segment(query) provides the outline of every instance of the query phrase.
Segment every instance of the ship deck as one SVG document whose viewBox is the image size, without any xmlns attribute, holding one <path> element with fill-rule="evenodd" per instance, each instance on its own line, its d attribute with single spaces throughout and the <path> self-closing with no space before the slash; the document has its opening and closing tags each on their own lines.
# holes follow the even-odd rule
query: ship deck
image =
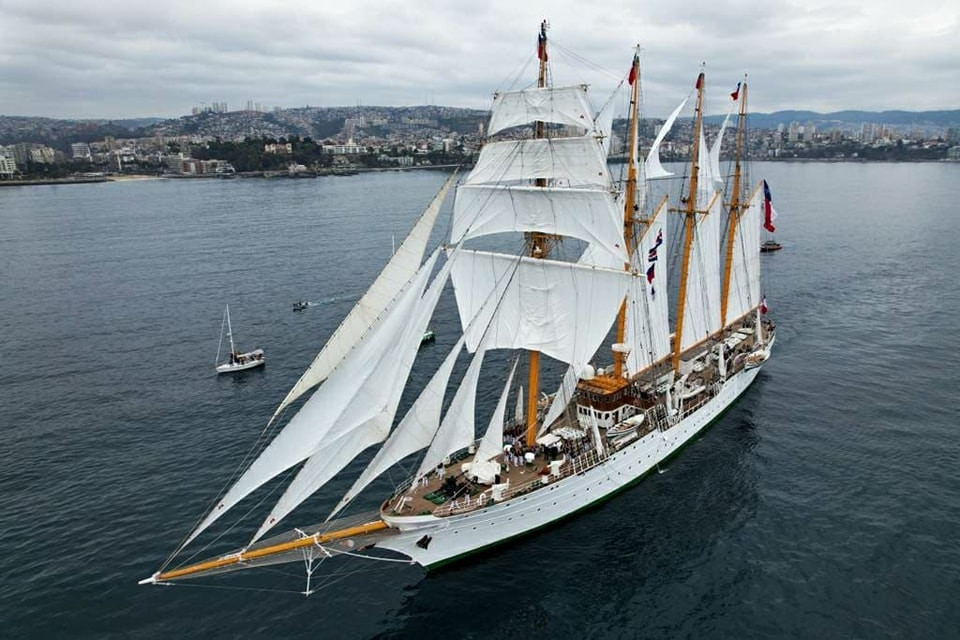
<svg viewBox="0 0 960 640">
<path fill-rule="evenodd" d="M 511 448 L 492 460 L 502 466 L 494 484 L 499 485 L 497 503 L 536 490 L 556 480 L 582 471 L 601 462 L 609 453 L 623 447 L 655 429 L 667 430 L 685 416 L 695 411 L 714 395 L 721 378 L 717 361 L 709 356 L 717 342 L 724 342 L 727 377 L 744 369 L 746 355 L 758 346 L 754 329 L 741 321 L 715 341 L 693 348 L 684 354 L 687 373 L 685 377 L 687 389 L 703 388 L 701 392 L 685 401 L 676 420 L 667 420 L 662 395 L 655 392 L 654 385 L 663 372 L 655 366 L 645 377 L 627 383 L 608 376 L 599 376 L 580 386 L 570 405 L 587 400 L 592 403 L 609 404 L 603 395 L 612 396 L 644 413 L 646 418 L 634 433 L 621 437 L 607 437 L 607 429 L 598 429 L 605 454 L 600 454 L 594 440 L 594 430 L 580 426 L 573 412 L 567 410 L 538 440 L 539 444 L 531 448 L 525 446 L 522 425 L 514 424 L 505 427 L 505 441 Z M 381 514 L 392 516 L 434 515 L 440 517 L 463 513 L 488 506 L 494 502 L 494 486 L 469 480 L 463 466 L 473 462 L 473 453 L 463 449 L 419 480 L 413 488 L 402 486 L 381 505 Z M 765 322 L 765 331 L 774 331 L 774 324 Z M 561 459 L 561 465 L 550 464 Z"/>
</svg>

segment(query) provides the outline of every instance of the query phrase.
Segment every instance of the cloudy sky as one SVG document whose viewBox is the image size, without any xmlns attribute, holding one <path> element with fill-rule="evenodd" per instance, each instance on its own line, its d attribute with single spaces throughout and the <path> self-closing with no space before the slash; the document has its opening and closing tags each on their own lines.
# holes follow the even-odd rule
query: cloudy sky
<svg viewBox="0 0 960 640">
<path fill-rule="evenodd" d="M 662 117 L 689 91 L 703 60 L 714 113 L 724 110 L 721 99 L 745 72 L 749 74 L 751 111 L 764 112 L 790 108 L 819 110 L 960 109 L 960 2 L 953 0 L 655 0 L 646 2 L 611 0 L 482 0 L 475 2 L 448 0 L 161 0 L 0 0 L 0 114 L 109 118 L 183 115 L 199 104 L 226 101 L 232 111 L 252 100 L 265 106 L 411 105 L 426 104 L 489 108 L 492 91 L 520 87 L 535 76 L 534 41 L 541 18 L 550 19 L 551 66 L 557 82 L 587 82 L 601 90 L 613 86 L 627 72 L 634 44 L 642 47 L 645 114 Z"/>
</svg>

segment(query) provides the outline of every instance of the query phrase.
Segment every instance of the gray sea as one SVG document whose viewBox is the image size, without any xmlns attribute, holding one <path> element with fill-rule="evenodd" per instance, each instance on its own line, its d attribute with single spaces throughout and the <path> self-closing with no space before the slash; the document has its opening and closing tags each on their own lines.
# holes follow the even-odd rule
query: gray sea
<svg viewBox="0 0 960 640">
<path fill-rule="evenodd" d="M 754 385 L 731 411 L 663 469 L 627 492 L 573 519 L 434 573 L 403 565 L 348 565 L 323 579 L 321 592 L 305 599 L 302 566 L 285 565 L 247 576 L 229 576 L 169 587 L 136 586 L 159 566 L 223 487 L 283 396 L 382 266 L 446 176 L 440 172 L 394 172 L 302 180 L 168 180 L 0 189 L 0 636 L 41 638 L 384 637 L 797 638 L 955 638 L 960 632 L 960 383 L 955 370 L 960 352 L 960 164 L 776 164 L 755 164 L 752 178 L 766 177 L 773 192 L 782 252 L 762 256 L 767 302 L 779 328 L 775 351 Z M 236 376 L 216 376 L 213 369 L 223 308 L 228 302 L 240 347 L 266 349 L 267 367 Z M 413 384 L 422 384 L 458 337 L 455 304 L 446 298 L 433 323 L 438 342 L 421 350 Z M 353 478 L 340 478 L 290 517 L 290 526 L 321 520 Z M 357 508 L 371 508 L 403 473 L 397 470 L 372 486 Z M 212 555 L 247 540 L 243 529 L 203 552 Z M 482 392 L 480 413 L 492 411 L 499 382 Z M 289 304 L 300 297 L 317 304 L 294 314 Z"/>
</svg>

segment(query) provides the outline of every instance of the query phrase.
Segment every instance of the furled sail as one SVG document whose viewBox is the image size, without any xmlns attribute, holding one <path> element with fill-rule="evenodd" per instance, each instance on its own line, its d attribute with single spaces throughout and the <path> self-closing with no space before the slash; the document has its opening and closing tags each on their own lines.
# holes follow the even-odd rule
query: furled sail
<svg viewBox="0 0 960 640">
<path fill-rule="evenodd" d="M 719 254 L 722 210 L 722 199 L 719 193 L 714 193 L 706 213 L 697 214 L 689 265 L 684 314 L 681 350 L 701 342 L 721 328 L 720 307 L 720 258 Z"/>
<path fill-rule="evenodd" d="M 608 188 L 611 182 L 602 145 L 593 134 L 579 137 L 514 140 L 489 143 L 483 146 L 475 167 L 463 183 L 472 185 L 483 184 L 498 184 L 539 179 L 553 180 L 556 185 L 575 187 L 593 187 Z"/>
<path fill-rule="evenodd" d="M 633 268 L 646 277 L 634 279 L 627 297 L 627 319 L 624 340 L 630 349 L 627 359 L 627 368 L 631 375 L 641 371 L 670 354 L 670 327 L 668 315 L 667 231 L 666 216 L 661 214 L 666 207 L 666 199 L 654 214 L 631 258 Z"/>
<path fill-rule="evenodd" d="M 456 175 L 454 171 L 428 206 L 407 237 L 401 244 L 377 278 L 344 319 L 308 368 L 280 404 L 274 414 L 273 419 L 285 408 L 309 390 L 324 380 L 337 365 L 365 334 L 404 285 L 420 266 L 430 234 L 447 193 Z"/>
<path fill-rule="evenodd" d="M 737 232 L 734 239 L 733 256 L 731 267 L 727 308 L 727 315 L 724 320 L 725 324 L 737 319 L 759 306 L 761 301 L 760 278 L 760 231 L 763 219 L 763 202 L 762 186 L 758 185 L 738 221 Z"/>
<path fill-rule="evenodd" d="M 413 276 L 399 295 L 375 323 L 367 334 L 330 374 L 325 383 L 316 391 L 233 485 L 217 505 L 189 536 L 182 546 L 187 544 L 247 495 L 282 472 L 310 456 L 351 406 L 363 406 L 373 410 L 377 402 L 388 402 L 388 397 L 379 393 L 372 399 L 365 397 L 362 403 L 357 401 L 357 396 L 369 386 L 377 389 L 389 387 L 392 372 L 380 367 L 381 363 L 418 315 L 418 307 L 431 270 L 438 254 L 436 254 Z"/>
<path fill-rule="evenodd" d="M 425 294 L 416 304 L 416 312 L 394 343 L 386 346 L 384 354 L 374 365 L 376 373 L 359 383 L 355 396 L 358 400 L 347 407 L 322 441 L 314 449 L 310 457 L 271 511 L 252 541 L 257 540 L 285 516 L 324 485 L 366 448 L 387 438 L 422 338 L 449 275 L 451 263 L 449 260 L 440 271 Z M 438 249 L 425 264 L 419 275 L 425 282 L 431 273 L 440 250 Z"/>
<path fill-rule="evenodd" d="M 329 517 L 332 517 L 346 506 L 372 481 L 396 463 L 410 455 L 430 445 L 440 424 L 443 397 L 454 366 L 465 342 L 465 335 L 461 337 L 455 345 L 384 445 L 347 492 Z"/>
<path fill-rule="evenodd" d="M 510 390 L 519 359 L 515 359 L 512 367 L 486 431 L 478 447 L 474 459 L 475 463 L 488 461 L 503 452 L 503 431 L 506 407 Z"/>
<path fill-rule="evenodd" d="M 475 405 L 477 385 L 486 348 L 482 345 L 477 350 L 440 425 L 415 477 L 415 481 L 424 476 L 437 467 L 448 455 L 473 444 L 475 437 Z"/>
<path fill-rule="evenodd" d="M 645 177 L 648 180 L 668 177 L 673 175 L 662 167 L 659 156 L 659 150 L 661 143 L 672 127 L 679 114 L 687 103 L 688 98 L 685 98 L 675 110 L 670 115 L 667 119 L 657 135 L 648 153 L 645 163 L 644 171 Z"/>
<path fill-rule="evenodd" d="M 524 258 L 480 251 L 462 250 L 453 265 L 452 276 L 462 326 L 467 336 L 468 350 L 476 349 L 486 327 L 487 335 L 483 338 L 488 349 L 503 348 L 537 350 L 548 356 L 576 366 L 578 371 L 590 361 L 613 322 L 633 275 L 627 272 L 543 259 Z M 495 309 L 482 305 L 492 293 L 499 302 Z"/>
<path fill-rule="evenodd" d="M 509 186 L 468 185 L 458 188 L 450 237 L 456 239 L 468 239 L 496 233 L 515 231 L 528 231 L 576 237 L 610 253 L 615 263 L 624 263 L 627 258 L 623 237 L 622 209 L 618 210 L 608 190 L 593 189 L 553 188 L 529 186 Z"/>
<path fill-rule="evenodd" d="M 486 131 L 488 136 L 510 127 L 531 124 L 538 121 L 557 124 L 574 126 L 588 131 L 593 129 L 592 109 L 588 98 L 586 84 L 577 86 L 534 88 L 517 91 L 497 93 L 494 97 L 491 118 Z"/>
</svg>

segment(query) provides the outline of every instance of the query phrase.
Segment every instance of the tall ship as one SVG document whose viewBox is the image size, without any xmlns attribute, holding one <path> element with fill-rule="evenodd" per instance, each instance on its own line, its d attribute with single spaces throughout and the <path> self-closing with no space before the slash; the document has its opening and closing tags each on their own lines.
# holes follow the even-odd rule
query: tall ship
<svg viewBox="0 0 960 640">
<path fill-rule="evenodd" d="M 314 592 L 310 578 L 321 562 L 340 556 L 434 568 L 564 519 L 635 484 L 718 418 L 755 380 L 775 341 L 775 327 L 767 317 L 760 279 L 761 189 L 747 190 L 740 160 L 745 143 L 747 88 L 743 82 L 734 96 L 739 108 L 734 169 L 728 188 L 719 168 L 719 139 L 708 149 L 703 129 L 704 73 L 698 74 L 690 99 L 694 101 L 692 156 L 677 202 L 650 202 L 648 184 L 667 175 L 659 161 L 658 148 L 687 101 L 673 112 L 644 159 L 638 152 L 640 64 L 638 52 L 619 88 L 630 95 L 625 178 L 615 182 L 607 165 L 613 110 L 593 108 L 585 85 L 551 86 L 546 22 L 537 37 L 535 86 L 495 94 L 485 143 L 474 168 L 456 187 L 448 241 L 427 253 L 429 235 L 455 177 L 451 175 L 378 276 L 278 407 L 265 433 L 273 432 L 156 573 L 140 584 L 165 584 L 286 562 L 304 562 L 307 594 Z M 398 409 L 423 337 L 447 283 L 452 282 L 462 334 L 404 415 Z M 229 514 L 257 512 L 250 495 L 285 472 L 292 477 L 274 504 L 242 547 L 202 562 L 177 561 L 202 534 L 237 532 L 220 519 Z M 324 522 L 271 533 L 288 515 L 374 445 L 380 448 Z M 372 481 L 402 462 L 415 471 L 371 512 L 340 516 Z M 477 426 L 477 388 L 482 376 L 503 381 L 494 415 Z M 477 239 L 506 232 L 522 238 L 515 253 L 475 249 Z M 485 353 L 509 349 L 509 366 L 483 366 Z M 558 248 L 565 241 L 585 248 L 576 260 L 560 260 Z M 470 358 L 461 380 L 450 380 L 458 358 Z M 672 246 L 675 268 L 667 269 Z"/>
</svg>

